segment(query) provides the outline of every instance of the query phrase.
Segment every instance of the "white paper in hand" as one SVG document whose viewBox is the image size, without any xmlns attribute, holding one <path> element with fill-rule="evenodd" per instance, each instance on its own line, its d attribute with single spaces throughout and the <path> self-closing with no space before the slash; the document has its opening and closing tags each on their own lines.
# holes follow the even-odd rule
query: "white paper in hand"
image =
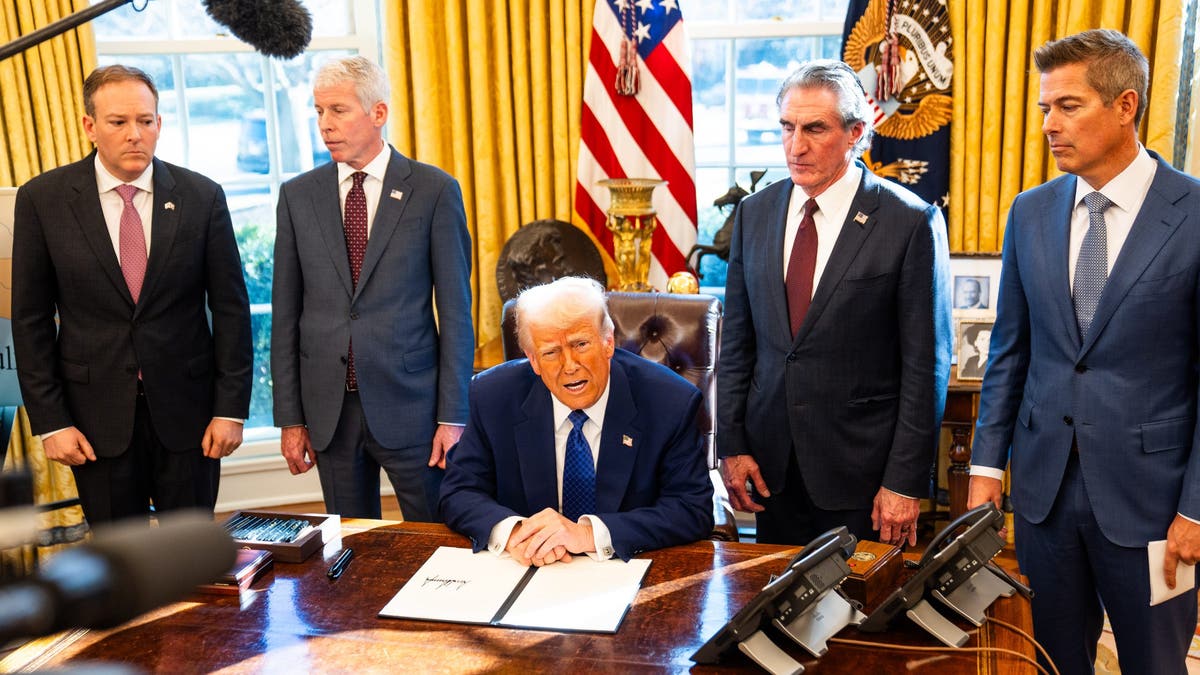
<svg viewBox="0 0 1200 675">
<path fill-rule="evenodd" d="M 1179 563 L 1176 572 L 1176 585 L 1174 589 L 1168 588 L 1164 579 L 1163 567 L 1166 551 L 1166 540 L 1148 542 L 1148 558 L 1151 594 L 1149 605 L 1154 606 L 1159 604 L 1195 588 L 1196 581 L 1195 574 L 1195 565 Z"/>
</svg>

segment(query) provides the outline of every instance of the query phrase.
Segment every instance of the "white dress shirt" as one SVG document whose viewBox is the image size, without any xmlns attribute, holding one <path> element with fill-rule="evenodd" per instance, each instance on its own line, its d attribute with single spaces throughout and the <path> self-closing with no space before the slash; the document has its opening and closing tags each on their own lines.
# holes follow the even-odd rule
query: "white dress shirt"
<svg viewBox="0 0 1200 675">
<path fill-rule="evenodd" d="M 103 165 L 97 155 L 94 161 L 99 197 L 103 214 L 114 250 L 120 263 L 120 222 L 124 207 L 124 201 L 115 189 L 126 183 L 113 176 Z M 153 163 L 150 163 L 142 174 L 129 184 L 138 188 L 138 192 L 133 197 L 132 201 L 141 221 L 146 245 L 147 257 L 150 253 L 153 195 Z"/>
<path fill-rule="evenodd" d="M 852 202 L 861 183 L 862 169 L 856 164 L 851 164 L 846 173 L 815 198 L 818 208 L 813 217 L 818 237 L 818 242 L 812 287 L 814 295 L 833 248 L 839 236 Z M 803 215 L 803 206 L 809 198 L 800 186 L 793 185 L 788 211 L 783 246 L 783 270 L 786 277 L 790 257 Z"/>
<path fill-rule="evenodd" d="M 562 508 L 563 475 L 567 441 L 573 426 L 568 417 L 573 410 L 551 395 L 555 433 L 554 438 L 558 501 L 560 513 Z M 581 430 L 591 449 L 594 467 L 598 460 L 604 418 L 610 391 L 611 378 L 597 401 L 590 407 L 583 410 L 588 417 Z M 611 543 L 611 534 L 600 518 L 590 514 L 580 516 L 580 522 L 587 518 L 592 527 L 595 552 L 587 553 L 591 558 L 601 561 L 611 558 L 614 552 Z M 509 516 L 495 525 L 490 535 L 488 549 L 497 554 L 504 554 L 507 543 L 513 529 L 523 519 L 518 516 Z"/>
<path fill-rule="evenodd" d="M 341 211 L 344 215 L 346 198 L 353 185 L 353 174 L 360 171 L 368 175 L 363 184 L 367 210 L 367 223 L 368 241 L 373 226 L 373 222 L 380 201 L 384 179 L 391 156 L 390 147 L 385 143 L 381 143 L 381 149 L 377 155 L 361 169 L 356 169 L 345 163 L 337 163 L 338 181 Z"/>
</svg>

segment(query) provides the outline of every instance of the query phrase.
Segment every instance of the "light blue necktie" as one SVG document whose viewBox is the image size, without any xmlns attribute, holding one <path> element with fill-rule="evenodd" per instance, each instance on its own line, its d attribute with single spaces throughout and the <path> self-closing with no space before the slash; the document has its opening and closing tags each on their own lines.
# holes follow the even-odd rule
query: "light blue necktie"
<svg viewBox="0 0 1200 675">
<path fill-rule="evenodd" d="M 591 449 L 582 432 L 582 427 L 589 418 L 582 410 L 575 410 L 568 415 L 573 427 L 567 438 L 563 472 L 562 512 L 565 517 L 576 522 L 582 514 L 595 514 L 595 466 Z"/>
<path fill-rule="evenodd" d="M 1109 199 L 1099 192 L 1094 191 L 1084 196 L 1084 200 L 1089 212 L 1089 228 L 1084 237 L 1076 263 L 1073 288 L 1074 306 L 1081 339 L 1086 340 L 1099 300 L 1108 276 L 1107 227 L 1104 213 L 1112 203 Z"/>
</svg>

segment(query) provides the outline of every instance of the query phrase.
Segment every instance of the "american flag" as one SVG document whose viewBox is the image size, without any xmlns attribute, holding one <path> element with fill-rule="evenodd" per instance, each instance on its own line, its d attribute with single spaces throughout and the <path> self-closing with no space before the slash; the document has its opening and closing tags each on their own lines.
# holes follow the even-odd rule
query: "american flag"
<svg viewBox="0 0 1200 675">
<path fill-rule="evenodd" d="M 669 182 L 655 190 L 654 203 L 660 227 L 653 237 L 650 285 L 663 290 L 669 274 L 686 269 L 685 255 L 696 241 L 697 219 L 689 48 L 677 0 L 598 0 L 595 9 L 588 69 L 584 87 L 575 210 L 611 255 L 612 233 L 605 227 L 605 211 L 610 201 L 608 190 L 597 182 L 606 178 L 659 178 Z M 636 65 L 640 86 L 635 96 L 616 93 L 622 50 L 626 41 L 637 48 L 635 59 L 626 58 L 626 64 Z"/>
</svg>

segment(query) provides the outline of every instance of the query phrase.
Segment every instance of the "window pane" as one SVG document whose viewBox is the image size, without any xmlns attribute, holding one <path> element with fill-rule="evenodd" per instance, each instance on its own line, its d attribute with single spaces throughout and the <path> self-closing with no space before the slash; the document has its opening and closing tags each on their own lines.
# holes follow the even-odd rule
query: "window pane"
<svg viewBox="0 0 1200 675">
<path fill-rule="evenodd" d="M 730 150 L 730 130 L 727 88 L 727 68 L 729 44 L 728 40 L 702 40 L 693 42 L 692 64 L 693 78 L 693 118 L 696 160 L 698 165 L 727 164 L 731 161 Z"/>
<path fill-rule="evenodd" d="M 698 169 L 696 175 L 699 221 L 697 243 L 707 245 L 713 245 L 715 236 L 732 216 L 733 206 L 717 207 L 713 202 L 723 198 L 730 191 L 729 168 L 718 169 Z M 708 253 L 700 259 L 698 271 L 701 285 L 707 287 L 725 287 L 727 263 L 715 253 Z M 724 249 L 727 256 L 728 239 L 732 225 L 730 229 L 723 232 L 720 238 L 724 241 L 716 247 Z M 697 261 L 693 257 L 692 264 Z"/>
<path fill-rule="evenodd" d="M 252 315 L 252 337 L 254 352 L 253 371 L 253 384 L 250 415 L 245 427 L 272 426 L 272 381 L 270 367 L 271 286 L 273 271 L 273 253 L 275 229 L 274 201 L 266 184 L 259 187 L 226 187 L 228 201 L 242 262 Z"/>
<path fill-rule="evenodd" d="M 690 0 L 682 8 L 684 21 L 728 21 L 731 11 L 731 3 L 738 0 Z"/>
<path fill-rule="evenodd" d="M 779 88 L 786 76 L 802 62 L 819 56 L 820 39 L 812 36 L 780 39 L 747 39 L 735 41 L 737 70 L 734 75 L 735 87 L 734 120 L 738 134 L 735 161 L 739 164 L 782 164 L 780 127 L 776 100 Z"/>
<path fill-rule="evenodd" d="M 256 54 L 222 54 L 218 55 L 190 55 L 183 57 L 184 85 L 183 95 L 187 105 L 188 117 L 186 166 L 222 183 L 240 177 L 242 161 L 240 154 L 244 136 L 253 132 L 253 120 L 266 120 L 261 65 L 262 58 Z M 266 160 L 265 126 L 260 125 L 263 155 Z"/>
<path fill-rule="evenodd" d="M 143 11 L 136 11 L 133 3 L 125 4 L 94 19 L 91 23 L 97 41 L 138 39 L 153 40 L 168 39 L 168 10 L 172 3 L 167 2 L 146 2 Z M 103 0 L 92 0 L 93 5 L 98 4 Z"/>
<path fill-rule="evenodd" d="M 200 0 L 174 0 L 168 5 L 173 5 L 175 10 L 172 19 L 171 28 L 173 37 L 192 38 L 212 38 L 222 35 L 232 35 L 230 29 L 214 21 L 208 14 Z"/>
<path fill-rule="evenodd" d="M 306 0 L 306 5 L 313 17 L 313 36 L 343 36 L 351 33 L 352 19 L 352 0 Z"/>
<path fill-rule="evenodd" d="M 820 19 L 818 0 L 745 0 L 739 4 L 738 19 L 745 20 L 815 21 Z"/>
</svg>

